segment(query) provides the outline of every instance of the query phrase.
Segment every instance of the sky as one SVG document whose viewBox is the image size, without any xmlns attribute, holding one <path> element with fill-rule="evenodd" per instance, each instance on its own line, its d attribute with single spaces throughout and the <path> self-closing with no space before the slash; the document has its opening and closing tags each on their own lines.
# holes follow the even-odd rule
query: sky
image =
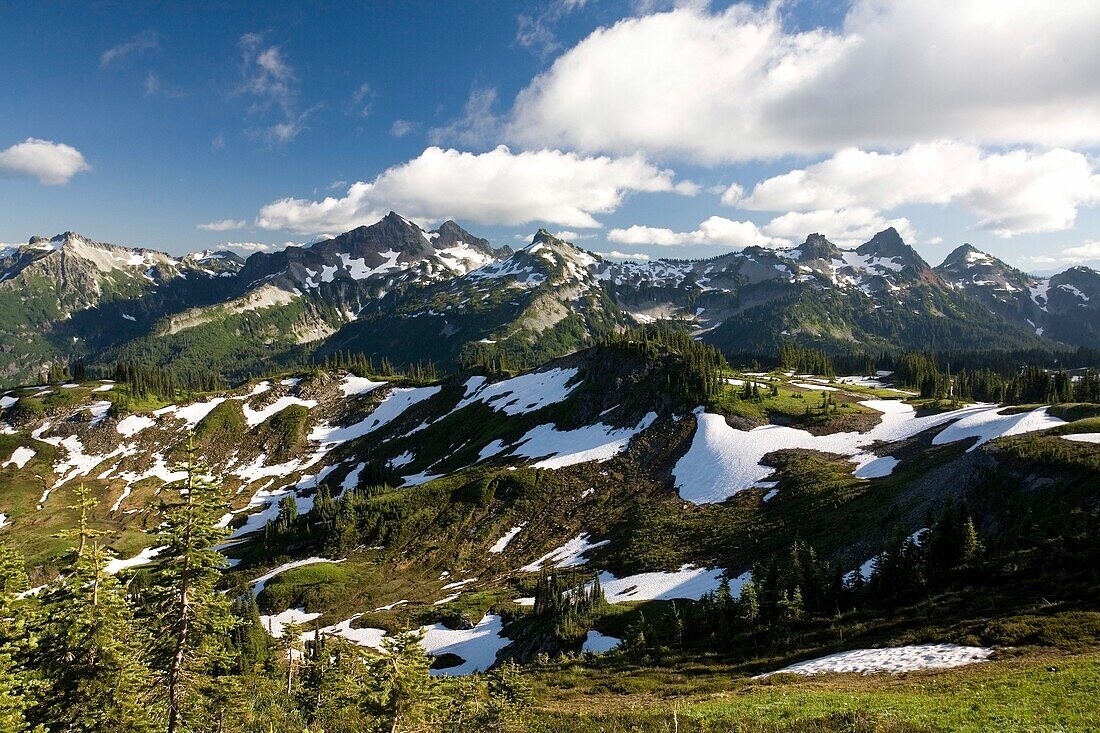
<svg viewBox="0 0 1100 733">
<path fill-rule="evenodd" d="M 1100 4 L 1093 0 L 895 0 L 728 2 L 637 0 L 566 0 L 445 2 L 214 3 L 0 2 L 0 243 L 73 230 L 99 241 L 182 252 L 228 246 L 245 255 L 372 223 L 392 209 L 429 229 L 449 217 L 498 245 L 522 245 L 540 226 L 612 258 L 706 257 L 752 245 L 790 247 L 816 231 L 849 248 L 892 225 L 934 265 L 964 241 L 1028 271 L 1051 271 L 1082 263 L 1100 267 Z"/>
</svg>

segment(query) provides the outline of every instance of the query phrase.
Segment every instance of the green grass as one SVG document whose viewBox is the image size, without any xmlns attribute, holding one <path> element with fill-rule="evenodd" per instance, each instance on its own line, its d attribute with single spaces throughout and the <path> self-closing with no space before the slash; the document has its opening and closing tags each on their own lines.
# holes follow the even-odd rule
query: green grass
<svg viewBox="0 0 1100 733">
<path fill-rule="evenodd" d="M 330 563 L 317 563 L 288 570 L 276 576 L 267 582 L 258 599 L 262 608 L 279 611 L 293 607 L 304 607 L 308 609 L 324 608 L 331 604 L 332 600 L 340 595 L 351 580 L 351 576 L 342 564 Z"/>
<path fill-rule="evenodd" d="M 828 413 L 822 410 L 821 390 L 792 389 L 785 384 L 779 386 L 777 396 L 772 396 L 768 385 L 762 384 L 760 399 L 741 399 L 739 386 L 726 385 L 708 408 L 719 414 L 744 418 L 757 423 L 776 422 L 829 431 L 870 429 L 878 413 L 857 403 L 862 397 L 849 395 L 842 392 L 826 392 L 837 405 L 835 411 L 831 409 Z"/>
<path fill-rule="evenodd" d="M 1088 403 L 1065 403 L 1051 406 L 1048 410 L 1048 414 L 1058 417 L 1069 422 L 1100 418 L 1100 405 Z"/>
<path fill-rule="evenodd" d="M 951 670 L 915 672 L 899 675 L 832 675 L 808 678 L 785 676 L 753 681 L 701 663 L 672 674 L 642 669 L 622 681 L 604 671 L 601 682 L 576 670 L 579 664 L 562 664 L 535 674 L 538 711 L 525 721 L 528 731 L 672 731 L 674 714 L 680 731 L 1013 731 L 1091 731 L 1100 726 L 1100 654 L 1094 651 L 1074 658 L 1046 652 Z"/>
</svg>

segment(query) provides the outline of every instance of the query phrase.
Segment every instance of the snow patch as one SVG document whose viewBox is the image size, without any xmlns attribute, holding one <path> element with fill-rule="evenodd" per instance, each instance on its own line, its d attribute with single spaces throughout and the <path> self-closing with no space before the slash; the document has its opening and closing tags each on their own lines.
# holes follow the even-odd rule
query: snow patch
<svg viewBox="0 0 1100 733">
<path fill-rule="evenodd" d="M 24 446 L 20 446 L 15 449 L 9 459 L 3 463 L 4 467 L 14 464 L 17 468 L 22 469 L 30 459 L 34 457 L 37 453 L 34 449 Z"/>
<path fill-rule="evenodd" d="M 494 543 L 488 550 L 491 553 L 502 553 L 515 536 L 526 526 L 524 522 L 513 527 Z"/>
<path fill-rule="evenodd" d="M 584 555 L 591 550 L 609 544 L 609 539 L 595 543 L 590 543 L 588 533 L 583 533 L 568 541 L 560 547 L 548 553 L 537 560 L 520 568 L 525 572 L 537 572 L 545 565 L 551 565 L 556 568 L 573 567 L 585 564 Z"/>
<path fill-rule="evenodd" d="M 788 666 L 774 672 L 756 676 L 760 678 L 783 673 L 810 675 L 833 673 L 857 673 L 868 674 L 877 672 L 898 673 L 927 669 L 945 669 L 987 661 L 993 650 L 989 648 L 968 646 L 946 643 L 903 646 L 877 649 L 859 649 L 829 655 Z"/>
</svg>

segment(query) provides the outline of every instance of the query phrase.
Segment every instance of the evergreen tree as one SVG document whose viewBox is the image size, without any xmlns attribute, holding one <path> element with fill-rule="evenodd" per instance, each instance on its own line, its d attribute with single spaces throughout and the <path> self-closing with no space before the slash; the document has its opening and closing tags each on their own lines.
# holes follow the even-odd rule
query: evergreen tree
<svg viewBox="0 0 1100 733">
<path fill-rule="evenodd" d="M 488 676 L 487 690 L 489 699 L 488 704 L 487 729 L 501 733 L 510 729 L 519 718 L 526 707 L 530 704 L 532 696 L 531 688 L 514 662 L 508 661 L 491 671 Z"/>
<path fill-rule="evenodd" d="M 167 702 L 168 733 L 191 729 L 185 723 L 185 712 L 199 695 L 199 678 L 211 670 L 215 662 L 223 660 L 224 644 L 234 625 L 229 599 L 215 589 L 222 568 L 227 566 L 225 557 L 213 547 L 228 535 L 227 529 L 218 526 L 218 521 L 227 508 L 220 484 L 211 477 L 205 464 L 201 462 L 193 442 L 189 437 L 184 462 L 173 469 L 185 473 L 185 478 L 175 486 L 181 496 L 180 501 L 166 507 L 163 522 L 157 536 L 165 559 L 160 565 L 156 580 L 155 615 L 159 645 L 156 651 L 157 668 L 163 673 Z"/>
<path fill-rule="evenodd" d="M 430 663 L 420 644 L 422 633 L 417 631 L 390 635 L 383 638 L 381 655 L 371 662 L 369 669 L 371 689 L 366 699 L 367 712 L 378 717 L 390 733 L 434 727 L 440 702 L 436 683 L 429 674 Z"/>
<path fill-rule="evenodd" d="M 42 598 L 43 608 L 35 658 L 48 686 L 35 712 L 37 717 L 59 733 L 115 733 L 149 731 L 154 730 L 154 721 L 147 700 L 153 678 L 142 660 L 143 638 L 133 623 L 132 610 L 123 588 L 116 578 L 106 572 L 109 555 L 88 525 L 88 514 L 96 504 L 83 484 L 77 491 L 79 518 L 77 533 L 78 542 L 70 567 Z"/>
<path fill-rule="evenodd" d="M 21 599 L 20 595 L 28 590 L 29 586 L 22 556 L 4 545 L 0 545 L 0 730 L 13 733 L 46 733 L 44 726 L 32 726 L 27 719 L 27 711 L 36 701 L 38 689 L 31 672 L 26 667 L 25 662 L 30 645 L 27 627 L 29 604 Z"/>
</svg>

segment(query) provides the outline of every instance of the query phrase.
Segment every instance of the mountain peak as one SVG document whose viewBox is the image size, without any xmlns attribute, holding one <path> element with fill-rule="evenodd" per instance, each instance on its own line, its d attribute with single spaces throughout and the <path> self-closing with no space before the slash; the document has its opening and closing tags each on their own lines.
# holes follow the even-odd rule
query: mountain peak
<svg viewBox="0 0 1100 733">
<path fill-rule="evenodd" d="M 835 255 L 839 255 L 839 249 L 823 235 L 819 233 L 815 233 L 809 235 L 805 241 L 799 248 L 799 261 L 820 260 L 829 260 Z"/>
<path fill-rule="evenodd" d="M 901 267 L 910 266 L 919 271 L 930 269 L 928 265 L 910 245 L 906 244 L 898 232 L 893 226 L 873 235 L 872 239 L 857 248 L 856 252 L 861 255 L 886 259 L 900 260 Z"/>
<path fill-rule="evenodd" d="M 944 269 L 952 269 L 967 268 L 977 264 L 992 265 L 998 262 L 995 258 L 988 254 L 979 250 L 968 243 L 964 243 L 947 255 L 940 267 Z"/>
</svg>

